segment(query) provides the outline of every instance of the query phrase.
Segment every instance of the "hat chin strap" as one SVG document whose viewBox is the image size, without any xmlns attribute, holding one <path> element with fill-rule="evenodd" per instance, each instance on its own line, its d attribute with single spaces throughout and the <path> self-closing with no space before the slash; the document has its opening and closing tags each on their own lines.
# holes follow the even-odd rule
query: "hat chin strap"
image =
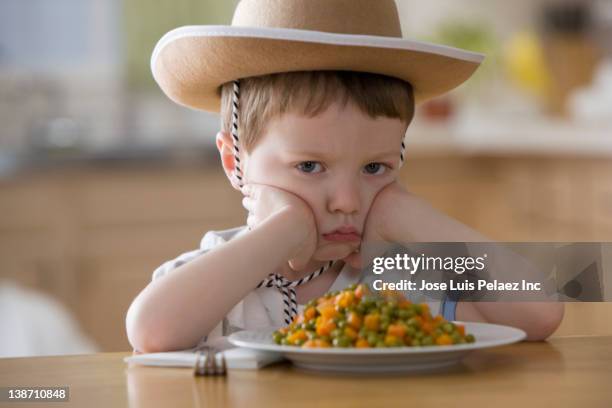
<svg viewBox="0 0 612 408">
<path fill-rule="evenodd" d="M 297 302 L 295 288 L 312 280 L 321 275 L 333 265 L 333 261 L 329 261 L 327 264 L 307 276 L 295 281 L 289 281 L 279 274 L 273 273 L 259 283 L 256 288 L 265 287 L 275 287 L 281 292 L 284 306 L 284 318 L 285 324 L 289 325 L 297 314 Z M 244 184 L 243 179 L 243 173 L 241 169 L 238 128 L 238 123 L 240 96 L 240 85 L 239 80 L 233 81 L 232 105 L 232 114 L 231 131 L 234 149 L 235 169 L 233 174 L 239 187 L 242 188 Z M 400 167 L 404 164 L 405 143 L 402 139 L 400 157 Z"/>
</svg>

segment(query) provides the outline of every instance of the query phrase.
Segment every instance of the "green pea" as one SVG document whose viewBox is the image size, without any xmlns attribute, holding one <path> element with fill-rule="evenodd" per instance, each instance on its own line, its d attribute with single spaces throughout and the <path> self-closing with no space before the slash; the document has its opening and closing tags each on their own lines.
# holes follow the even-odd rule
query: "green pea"
<svg viewBox="0 0 612 408">
<path fill-rule="evenodd" d="M 341 335 L 342 331 L 339 329 L 335 329 L 330 332 L 330 336 L 333 338 L 337 338 Z"/>
<path fill-rule="evenodd" d="M 312 330 L 308 330 L 307 332 L 306 330 L 306 334 L 308 338 L 309 339 L 316 339 L 317 337 L 317 336 L 316 332 Z"/>
<path fill-rule="evenodd" d="M 475 341 L 475 337 L 471 334 L 469 334 L 465 336 L 465 341 L 468 343 L 474 343 Z"/>
<path fill-rule="evenodd" d="M 410 336 L 411 337 L 413 337 L 416 332 L 416 329 L 414 327 L 409 325 L 406 329 L 406 334 Z"/>
<path fill-rule="evenodd" d="M 281 345 L 290 345 L 288 339 L 285 337 L 281 339 Z"/>
<path fill-rule="evenodd" d="M 334 339 L 332 344 L 336 347 L 348 347 L 351 345 L 351 341 L 348 337 L 344 336 L 340 336 L 340 337 Z"/>
<path fill-rule="evenodd" d="M 276 344 L 281 344 L 282 338 L 283 340 L 283 335 L 279 332 L 275 331 L 273 334 L 273 339 Z"/>
<path fill-rule="evenodd" d="M 400 338 L 398 339 L 394 342 L 393 347 L 402 347 L 404 345 L 403 341 L 404 340 Z"/>
<path fill-rule="evenodd" d="M 370 332 L 367 336 L 367 340 L 369 344 L 369 345 L 373 347 L 376 346 L 379 341 L 379 338 L 376 333 L 372 332 Z"/>
<path fill-rule="evenodd" d="M 429 346 L 434 345 L 434 341 L 432 337 L 430 336 L 424 336 L 421 340 L 421 344 L 424 346 Z"/>
<path fill-rule="evenodd" d="M 367 309 L 367 307 L 362 302 L 355 307 L 355 311 L 360 314 L 362 315 L 366 313 Z"/>
<path fill-rule="evenodd" d="M 305 325 L 305 329 L 308 330 L 315 330 L 316 328 L 316 323 L 315 319 L 310 319 Z"/>
<path fill-rule="evenodd" d="M 417 314 L 421 314 L 422 312 L 422 308 L 420 304 L 414 304 L 413 307 L 414 312 Z"/>
<path fill-rule="evenodd" d="M 441 326 L 441 327 L 444 332 L 451 334 L 454 330 L 455 329 L 453 324 L 449 322 L 445 323 Z"/>
<path fill-rule="evenodd" d="M 385 348 L 386 346 L 386 345 L 383 340 L 379 339 L 376 343 L 376 347 L 379 348 Z"/>
<path fill-rule="evenodd" d="M 407 321 L 408 326 L 409 325 L 415 327 L 420 327 L 420 320 L 415 317 L 411 318 Z"/>
<path fill-rule="evenodd" d="M 388 322 L 384 322 L 381 320 L 380 326 L 380 330 L 384 332 L 386 332 L 388 328 L 390 323 L 387 321 Z"/>
<path fill-rule="evenodd" d="M 384 306 L 382 306 L 380 310 L 382 316 L 390 316 L 392 312 L 390 308 L 386 305 Z"/>
<path fill-rule="evenodd" d="M 416 339 L 420 339 L 424 337 L 425 336 L 423 332 L 419 330 L 417 331 L 416 331 L 413 337 Z"/>
<path fill-rule="evenodd" d="M 375 298 L 369 295 L 368 296 L 364 296 L 361 301 L 362 304 L 367 307 L 371 307 L 371 306 L 375 305 Z"/>
<path fill-rule="evenodd" d="M 411 344 L 411 346 L 420 346 L 421 344 L 421 342 L 417 339 L 412 339 Z"/>
<path fill-rule="evenodd" d="M 457 332 L 453 332 L 450 336 L 453 341 L 453 344 L 458 344 L 461 339 L 461 335 Z"/>
<path fill-rule="evenodd" d="M 358 333 L 359 337 L 363 337 L 366 338 L 368 334 L 368 330 L 364 327 L 361 327 Z"/>
<path fill-rule="evenodd" d="M 414 312 L 410 310 L 406 309 L 400 309 L 397 314 L 399 318 L 403 320 L 407 320 L 414 316 Z"/>
</svg>

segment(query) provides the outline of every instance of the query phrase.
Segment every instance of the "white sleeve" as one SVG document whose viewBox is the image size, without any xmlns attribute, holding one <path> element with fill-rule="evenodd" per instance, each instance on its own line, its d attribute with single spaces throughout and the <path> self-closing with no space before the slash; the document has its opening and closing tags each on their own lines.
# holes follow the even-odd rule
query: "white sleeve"
<svg viewBox="0 0 612 408">
<path fill-rule="evenodd" d="M 182 254 L 177 257 L 162 264 L 162 265 L 155 269 L 152 276 L 152 280 L 155 280 L 163 276 L 167 273 L 204 254 L 214 247 L 226 241 L 223 237 L 215 231 L 209 231 L 203 237 L 200 244 L 200 249 L 190 251 Z"/>
</svg>

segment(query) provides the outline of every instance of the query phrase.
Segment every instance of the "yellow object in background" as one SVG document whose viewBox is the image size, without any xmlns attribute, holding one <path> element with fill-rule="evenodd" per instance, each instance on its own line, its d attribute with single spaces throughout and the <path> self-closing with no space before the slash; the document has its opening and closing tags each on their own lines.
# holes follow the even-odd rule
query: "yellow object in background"
<svg viewBox="0 0 612 408">
<path fill-rule="evenodd" d="M 534 94 L 538 97 L 545 98 L 548 94 L 551 88 L 552 81 L 550 72 L 546 62 L 545 52 L 541 43 L 537 35 L 530 32 L 522 32 L 514 35 L 509 41 L 504 52 L 504 62 L 508 73 L 511 79 L 515 81 L 521 88 Z"/>
</svg>

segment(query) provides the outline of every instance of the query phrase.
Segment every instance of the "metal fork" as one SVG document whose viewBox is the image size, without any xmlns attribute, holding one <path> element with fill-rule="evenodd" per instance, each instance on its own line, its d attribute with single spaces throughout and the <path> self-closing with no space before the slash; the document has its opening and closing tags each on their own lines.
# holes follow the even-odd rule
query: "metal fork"
<svg viewBox="0 0 612 408">
<path fill-rule="evenodd" d="M 225 356 L 212 347 L 207 346 L 198 350 L 197 355 L 194 373 L 195 376 L 225 376 L 227 370 Z M 221 364 L 217 364 L 216 358 L 217 354 L 221 354 Z"/>
</svg>

